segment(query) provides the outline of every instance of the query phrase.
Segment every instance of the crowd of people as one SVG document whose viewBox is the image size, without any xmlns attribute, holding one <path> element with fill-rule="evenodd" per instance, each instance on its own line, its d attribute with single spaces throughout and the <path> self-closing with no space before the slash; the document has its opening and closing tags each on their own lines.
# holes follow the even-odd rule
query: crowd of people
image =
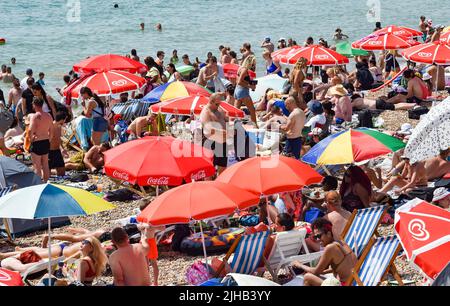
<svg viewBox="0 0 450 306">
<path fill-rule="evenodd" d="M 188 54 L 180 56 L 175 49 L 167 63 L 164 51 L 158 51 L 155 57 L 147 56 L 143 60 L 148 69 L 141 74 L 147 82 L 140 90 L 131 94 L 123 93 L 117 100 L 98 96 L 90 87 L 81 87 L 79 101 L 70 101 L 64 91 L 80 77 L 72 71 L 63 77 L 64 86 L 58 89 L 59 99 L 52 98 L 45 90 L 45 74 L 40 72 L 38 80 L 34 79 L 32 69 L 27 69 L 25 77 L 21 81 L 13 75 L 10 67 L 3 65 L 0 79 L 12 85 L 6 99 L 0 90 L 0 108 L 11 113 L 11 125 L 4 133 L 0 131 L 0 149 L 3 155 L 15 154 L 14 148 L 21 148 L 30 154 L 34 171 L 46 183 L 52 175 L 64 177 L 67 171 L 86 171 L 97 174 L 104 165 L 104 152 L 116 145 L 150 135 L 160 135 L 164 129 L 160 127 L 158 116 L 149 110 L 147 114 L 127 121 L 111 110 L 115 104 L 128 102 L 129 98 L 140 99 L 159 86 L 174 81 L 194 82 L 212 92 L 208 103 L 197 118 L 193 116 L 174 116 L 168 123 L 179 121 L 198 124 L 200 133 L 201 145 L 213 150 L 218 175 L 235 161 L 231 162 L 230 126 L 236 126 L 220 106 L 223 101 L 245 111 L 248 118 L 243 120 L 248 127 L 281 133 L 282 137 L 282 153 L 297 160 L 321 140 L 332 133 L 332 128 L 344 128 L 354 121 L 354 112 L 361 110 L 408 110 L 422 104 L 438 85 L 431 81 L 439 72 L 438 66 L 410 65 L 402 74 L 400 89 L 374 99 L 366 97 L 367 90 L 378 87 L 398 73 L 401 67 L 396 59 L 399 55 L 392 51 L 383 52 L 377 57 L 372 51 L 366 56 L 355 56 L 355 70 L 350 70 L 344 65 L 329 67 L 309 67 L 307 58 L 300 58 L 292 68 L 283 70 L 279 62 L 270 55 L 277 49 L 298 45 L 296 40 L 280 38 L 276 47 L 269 36 L 260 44 L 265 75 L 273 74 L 286 79 L 286 85 L 280 92 L 269 88 L 258 101 L 253 101 L 250 93 L 256 89 L 257 83 L 250 75 L 256 71 L 257 56 L 249 43 L 244 43 L 238 53 L 226 46 L 219 46 L 217 57 L 210 51 L 203 63 L 197 57 L 193 63 Z M 356 262 L 356 255 L 341 239 L 341 234 L 353 210 L 366 208 L 393 200 L 450 172 L 449 149 L 441 151 L 439 156 L 413 163 L 400 151 L 395 153 L 385 174 L 370 161 L 345 168 L 341 182 L 336 176 L 326 176 L 319 188 L 320 197 L 314 197 L 300 191 L 272 195 L 268 204 L 263 200 L 258 207 L 259 223 L 246 229 L 247 234 L 270 229 L 274 232 L 287 231 L 295 229 L 295 221 L 310 222 L 312 233 L 307 240 L 309 250 L 325 251 L 315 268 L 296 262 L 293 267 L 304 272 L 305 285 L 321 285 L 324 279 L 320 275 L 330 268 L 335 277 L 342 283 L 349 277 Z M 158 285 L 157 246 L 154 234 L 160 229 L 141 224 L 133 224 L 111 230 L 67 229 L 67 233 L 57 234 L 51 238 L 62 242 L 52 245 L 52 257 L 65 256 L 65 264 L 75 259 L 78 263 L 71 283 L 90 285 L 110 266 L 115 286 Z M 43 236 L 42 247 L 18 248 L 13 252 L 0 253 L 1 267 L 22 272 L 34 263 L 48 257 L 47 246 L 49 236 Z M 70 154 L 61 139 L 66 125 L 72 122 L 79 115 L 92 121 L 88 149 Z M 422 16 L 419 26 L 425 42 L 438 40 L 443 27 L 432 27 L 432 23 Z M 449 210 L 450 192 L 445 187 L 434 190 L 432 203 Z M 225 78 L 224 64 L 239 64 L 236 76 Z M 337 42 L 348 38 L 339 27 L 332 38 Z M 183 74 L 176 70 L 181 65 L 192 66 L 190 74 Z M 133 48 L 127 56 L 137 62 L 142 59 Z M 317 44 L 334 49 L 322 37 Z M 313 37 L 308 37 L 303 45 L 308 46 L 315 44 Z M 130 236 L 140 233 L 140 240 L 130 243 Z M 141 204 L 141 211 L 150 203 L 147 198 Z M 81 106 L 81 114 L 75 114 L 75 106 Z M 150 266 L 153 270 L 153 282 L 150 277 Z M 384 223 L 392 223 L 392 218 L 387 218 Z M 108 248 L 108 241 L 112 242 L 114 248 Z"/>
</svg>

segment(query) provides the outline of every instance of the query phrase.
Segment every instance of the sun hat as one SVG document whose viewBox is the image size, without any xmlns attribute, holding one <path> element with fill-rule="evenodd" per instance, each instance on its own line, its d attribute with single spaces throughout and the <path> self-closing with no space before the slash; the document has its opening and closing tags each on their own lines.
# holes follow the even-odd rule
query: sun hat
<svg viewBox="0 0 450 306">
<path fill-rule="evenodd" d="M 428 73 L 427 72 L 423 74 L 422 79 L 424 81 L 426 81 L 432 79 L 432 76 Z"/>
<path fill-rule="evenodd" d="M 450 195 L 450 191 L 446 188 L 445 187 L 441 187 L 434 190 L 433 194 L 433 198 L 432 201 L 435 202 L 443 199 Z"/>
<path fill-rule="evenodd" d="M 348 91 L 344 88 L 342 84 L 339 84 L 332 87 L 328 90 L 327 95 L 332 96 L 336 95 L 340 96 L 344 96 L 348 94 Z"/>
<path fill-rule="evenodd" d="M 403 125 L 402 123 L 400 130 L 396 133 L 400 134 L 405 135 L 411 135 L 412 133 L 413 128 L 411 124 L 409 123 L 405 123 Z"/>
<path fill-rule="evenodd" d="M 311 106 L 311 112 L 316 115 L 324 113 L 323 112 L 323 108 L 322 104 L 318 101 L 317 100 L 313 100 L 313 102 Z"/>
</svg>

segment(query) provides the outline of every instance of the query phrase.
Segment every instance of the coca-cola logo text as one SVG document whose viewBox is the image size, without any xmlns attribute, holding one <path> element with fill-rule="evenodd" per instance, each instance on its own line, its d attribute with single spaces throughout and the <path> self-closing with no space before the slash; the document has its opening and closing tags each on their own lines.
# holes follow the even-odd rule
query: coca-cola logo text
<svg viewBox="0 0 450 306">
<path fill-rule="evenodd" d="M 206 178 L 206 174 L 205 170 L 202 170 L 198 172 L 191 175 L 191 179 L 192 181 L 196 181 L 200 180 L 204 178 Z"/>
<path fill-rule="evenodd" d="M 419 51 L 418 56 L 423 57 L 430 57 L 433 55 L 430 53 L 424 52 L 420 52 Z"/>
<path fill-rule="evenodd" d="M 329 58 L 329 56 L 325 54 L 318 54 L 320 55 L 315 55 L 315 58 L 319 60 L 325 60 Z"/>
<path fill-rule="evenodd" d="M 114 170 L 113 173 L 113 177 L 126 181 L 130 180 L 129 179 L 129 177 L 128 173 L 121 172 L 116 170 Z"/>
<path fill-rule="evenodd" d="M 168 185 L 169 183 L 169 177 L 161 177 L 157 178 L 153 177 L 149 177 L 147 181 L 147 185 Z"/>
</svg>

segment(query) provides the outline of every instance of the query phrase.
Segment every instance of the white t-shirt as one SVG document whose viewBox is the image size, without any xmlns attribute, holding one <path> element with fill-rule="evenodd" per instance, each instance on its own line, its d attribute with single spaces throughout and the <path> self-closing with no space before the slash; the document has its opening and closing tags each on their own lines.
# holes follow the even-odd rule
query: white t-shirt
<svg viewBox="0 0 450 306">
<path fill-rule="evenodd" d="M 311 127 L 311 130 L 315 128 L 317 124 L 323 125 L 326 123 L 326 119 L 325 115 L 321 114 L 318 114 L 311 118 L 305 125 L 305 126 L 309 127 L 307 126 Z"/>
<path fill-rule="evenodd" d="M 23 92 L 25 90 L 28 88 L 27 81 L 29 77 L 30 76 L 26 76 L 26 77 L 22 79 L 20 83 L 20 86 Z"/>
</svg>

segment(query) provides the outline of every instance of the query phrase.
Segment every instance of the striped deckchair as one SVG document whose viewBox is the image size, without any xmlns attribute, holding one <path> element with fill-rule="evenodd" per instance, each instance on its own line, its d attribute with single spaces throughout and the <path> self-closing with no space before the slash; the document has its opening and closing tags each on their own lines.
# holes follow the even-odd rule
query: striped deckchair
<svg viewBox="0 0 450 306">
<path fill-rule="evenodd" d="M 137 117 L 146 116 L 148 113 L 149 106 L 155 103 L 152 103 L 145 101 L 137 99 L 133 99 L 128 101 L 124 103 L 118 103 L 113 106 L 111 110 L 116 114 L 121 114 L 123 119 L 126 121 L 130 121 Z"/>
<path fill-rule="evenodd" d="M 13 190 L 13 186 L 9 186 L 9 187 L 0 188 L 0 197 L 2 197 L 9 193 Z"/>
<path fill-rule="evenodd" d="M 385 277 L 390 272 L 398 282 L 399 285 L 403 285 L 402 280 L 395 267 L 394 261 L 402 247 L 397 237 L 395 236 L 387 236 L 389 237 L 372 238 L 355 266 L 352 274 L 346 282 L 346 285 L 371 286 L 378 286 Z"/>
<path fill-rule="evenodd" d="M 383 216 L 386 212 L 388 207 L 384 205 L 382 206 L 377 206 L 358 210 L 354 210 L 341 235 L 342 240 L 351 248 L 357 257 L 361 255 L 365 247 L 369 242 L 369 241 L 374 235 L 379 236 L 377 229 L 381 221 Z"/>
<path fill-rule="evenodd" d="M 253 274 L 256 270 L 261 262 L 268 237 L 269 237 L 270 231 L 266 231 L 248 235 L 242 235 L 237 238 L 227 253 L 222 263 L 216 272 L 216 277 L 220 275 L 222 271 L 232 254 L 234 255 L 230 265 L 233 273 L 248 274 Z"/>
</svg>

